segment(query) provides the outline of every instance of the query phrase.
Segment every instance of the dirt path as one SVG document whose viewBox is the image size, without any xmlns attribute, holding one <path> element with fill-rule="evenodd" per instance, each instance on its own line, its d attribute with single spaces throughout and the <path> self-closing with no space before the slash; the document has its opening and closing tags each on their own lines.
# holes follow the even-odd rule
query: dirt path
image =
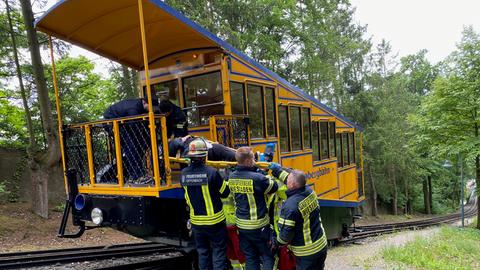
<svg viewBox="0 0 480 270">
<path fill-rule="evenodd" d="M 439 231 L 438 227 L 415 231 L 406 231 L 379 237 L 367 240 L 361 244 L 352 244 L 331 248 L 328 252 L 326 263 L 326 269 L 390 269 L 398 269 L 394 265 L 390 265 L 384 261 L 381 255 L 382 249 L 388 246 L 399 246 L 403 245 L 417 237 L 430 237 Z"/>
<path fill-rule="evenodd" d="M 31 213 L 28 204 L 19 203 L 7 204 L 0 205 L 0 253 L 8 252 L 47 249 L 90 246 L 122 244 L 132 242 L 141 242 L 142 240 L 120 232 L 107 228 L 103 228 L 86 231 L 84 235 L 80 238 L 74 239 L 59 238 L 56 236 L 62 215 L 60 212 L 51 211 L 48 219 L 41 218 Z M 73 232 L 76 228 L 66 228 Z"/>
</svg>

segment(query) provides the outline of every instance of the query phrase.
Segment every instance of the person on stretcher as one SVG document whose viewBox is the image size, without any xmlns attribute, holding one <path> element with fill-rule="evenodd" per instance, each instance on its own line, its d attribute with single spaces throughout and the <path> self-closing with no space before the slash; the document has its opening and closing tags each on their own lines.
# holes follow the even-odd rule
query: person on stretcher
<svg viewBox="0 0 480 270">
<path fill-rule="evenodd" d="M 213 161 L 236 161 L 235 156 L 236 150 L 228 147 L 221 144 L 205 140 L 207 142 L 208 154 L 208 160 Z M 169 155 L 171 157 L 177 157 L 178 153 L 182 157 L 186 156 L 188 149 L 189 143 L 199 137 L 191 135 L 186 135 L 188 136 L 177 138 L 172 139 L 168 141 Z"/>
</svg>

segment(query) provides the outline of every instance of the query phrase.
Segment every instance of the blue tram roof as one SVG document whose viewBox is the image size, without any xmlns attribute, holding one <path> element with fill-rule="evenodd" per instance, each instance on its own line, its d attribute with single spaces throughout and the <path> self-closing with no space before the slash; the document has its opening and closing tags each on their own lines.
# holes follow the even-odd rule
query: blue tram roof
<svg viewBox="0 0 480 270">
<path fill-rule="evenodd" d="M 53 5 L 48 11 L 35 21 L 35 26 L 40 30 L 48 34 L 67 41 L 115 61 L 139 70 L 143 69 L 141 46 L 131 46 L 139 43 L 140 32 L 138 22 L 138 11 L 135 0 L 62 0 Z M 173 47 L 177 48 L 176 52 L 203 47 L 219 47 L 227 52 L 235 55 L 296 93 L 309 100 L 332 115 L 338 118 L 350 126 L 362 131 L 362 127 L 356 124 L 297 87 L 226 42 L 160 0 L 144 0 L 145 23 L 147 30 L 147 43 L 150 60 L 159 58 L 159 56 L 173 53 L 167 49 Z M 157 23 L 167 24 L 171 27 L 160 27 L 154 31 L 147 28 Z M 189 40 L 181 39 L 181 35 L 188 36 Z M 167 39 L 171 43 L 162 47 Z"/>
</svg>

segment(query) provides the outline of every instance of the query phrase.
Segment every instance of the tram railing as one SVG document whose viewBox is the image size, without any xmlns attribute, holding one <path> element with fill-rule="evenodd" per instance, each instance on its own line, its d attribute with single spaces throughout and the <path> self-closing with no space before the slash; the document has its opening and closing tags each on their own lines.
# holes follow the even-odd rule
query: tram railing
<svg viewBox="0 0 480 270">
<path fill-rule="evenodd" d="M 214 115 L 209 118 L 210 132 L 210 136 L 211 140 L 232 148 L 238 148 L 238 147 L 250 145 L 250 139 L 248 130 L 249 128 L 249 117 L 246 115 Z"/>
<path fill-rule="evenodd" d="M 159 187 L 171 185 L 168 149 L 163 150 L 167 139 L 162 127 L 166 117 L 159 115 L 155 116 L 156 136 L 156 143 L 158 150 L 158 156 L 154 157 L 152 151 L 148 115 L 134 117 L 105 120 L 65 126 L 63 130 L 63 140 L 64 138 L 66 168 L 75 170 L 79 186 L 87 186 L 92 187 L 109 185 L 119 187 Z M 159 161 L 159 182 L 155 181 L 153 163 L 155 157 Z"/>
</svg>

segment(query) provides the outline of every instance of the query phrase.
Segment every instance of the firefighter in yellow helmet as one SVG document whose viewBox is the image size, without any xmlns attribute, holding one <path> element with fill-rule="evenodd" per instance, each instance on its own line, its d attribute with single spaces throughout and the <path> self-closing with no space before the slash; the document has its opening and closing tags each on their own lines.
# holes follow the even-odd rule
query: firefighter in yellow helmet
<svg viewBox="0 0 480 270">
<path fill-rule="evenodd" d="M 202 138 L 198 138 L 190 143 L 187 156 L 191 161 L 188 167 L 182 169 L 181 184 L 185 191 L 185 198 L 190 210 L 190 221 L 192 225 L 193 234 L 199 258 L 199 267 L 201 270 L 205 269 L 224 270 L 227 266 L 227 258 L 226 254 L 227 244 L 227 234 L 225 220 L 225 216 L 221 199 L 227 197 L 229 193 L 227 184 L 216 169 L 206 166 L 205 162 L 208 151 L 206 142 Z"/>
</svg>

